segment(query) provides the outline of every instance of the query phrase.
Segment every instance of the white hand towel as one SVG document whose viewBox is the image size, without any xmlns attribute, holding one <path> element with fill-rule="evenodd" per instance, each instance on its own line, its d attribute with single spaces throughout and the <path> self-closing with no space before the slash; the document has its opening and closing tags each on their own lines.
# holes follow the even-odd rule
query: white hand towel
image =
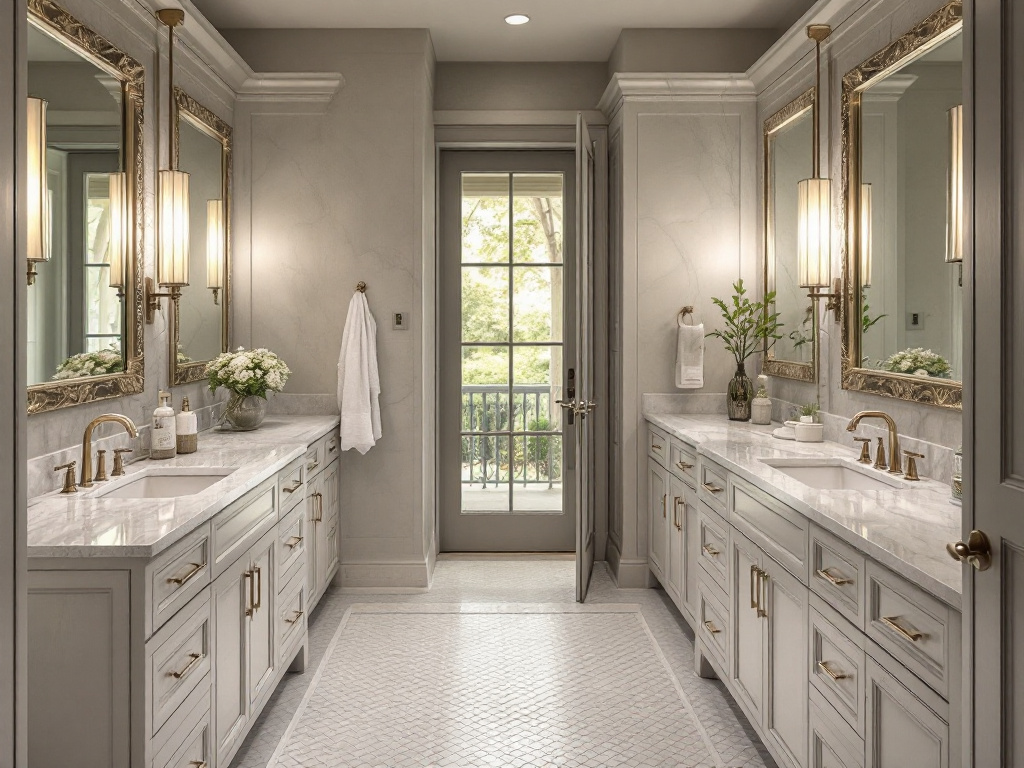
<svg viewBox="0 0 1024 768">
<path fill-rule="evenodd" d="M 676 373 L 676 387 L 683 389 L 698 389 L 704 387 L 704 343 L 705 337 L 703 324 L 693 325 L 685 325 L 680 316 L 677 321 L 678 325 Z"/>
<path fill-rule="evenodd" d="M 370 311 L 365 295 L 357 291 L 350 302 L 344 330 L 338 366 L 338 399 L 340 414 L 341 447 L 343 451 L 354 448 L 364 455 L 382 437 L 379 406 L 380 388 L 376 344 L 376 323 Z"/>
</svg>

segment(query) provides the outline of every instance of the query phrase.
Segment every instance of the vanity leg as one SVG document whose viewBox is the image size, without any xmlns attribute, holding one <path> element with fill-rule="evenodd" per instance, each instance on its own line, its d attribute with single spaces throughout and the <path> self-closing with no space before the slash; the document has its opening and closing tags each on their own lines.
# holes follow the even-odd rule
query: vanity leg
<svg viewBox="0 0 1024 768">
<path fill-rule="evenodd" d="M 718 674 L 713 667 L 703 652 L 698 643 L 694 643 L 694 669 L 697 676 L 704 679 L 718 679 Z"/>
<path fill-rule="evenodd" d="M 306 671 L 308 652 L 308 637 L 307 640 L 300 648 L 288 668 L 288 672 L 297 673 L 302 673 Z"/>
</svg>

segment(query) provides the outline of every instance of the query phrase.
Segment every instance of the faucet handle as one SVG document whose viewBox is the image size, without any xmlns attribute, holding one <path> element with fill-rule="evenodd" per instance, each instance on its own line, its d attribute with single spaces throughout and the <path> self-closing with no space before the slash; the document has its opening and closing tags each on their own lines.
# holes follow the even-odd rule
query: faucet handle
<svg viewBox="0 0 1024 768">
<path fill-rule="evenodd" d="M 77 492 L 76 480 L 75 476 L 76 460 L 69 463 L 52 468 L 56 472 L 65 471 L 65 475 L 61 494 L 71 494 Z"/>
<path fill-rule="evenodd" d="M 94 482 L 99 482 L 106 481 L 107 479 L 105 460 L 105 455 L 107 451 L 104 449 L 99 449 L 97 452 L 97 465 Z"/>
<path fill-rule="evenodd" d="M 119 448 L 114 450 L 114 466 L 111 475 L 114 476 L 121 476 L 125 475 L 123 454 L 132 453 L 134 449 L 124 448 Z"/>
<path fill-rule="evenodd" d="M 877 446 L 876 458 L 873 467 L 880 470 L 887 470 L 888 466 L 885 449 L 882 437 L 878 437 L 877 440 L 878 445 Z"/>
<path fill-rule="evenodd" d="M 906 450 L 902 451 L 907 458 L 907 466 L 905 474 L 905 479 L 909 481 L 920 481 L 915 460 L 925 458 L 923 454 L 918 453 Z"/>
<path fill-rule="evenodd" d="M 871 438 L 863 437 L 856 437 L 852 439 L 856 442 L 861 443 L 860 455 L 858 461 L 861 463 L 867 464 L 871 463 L 870 448 Z"/>
</svg>

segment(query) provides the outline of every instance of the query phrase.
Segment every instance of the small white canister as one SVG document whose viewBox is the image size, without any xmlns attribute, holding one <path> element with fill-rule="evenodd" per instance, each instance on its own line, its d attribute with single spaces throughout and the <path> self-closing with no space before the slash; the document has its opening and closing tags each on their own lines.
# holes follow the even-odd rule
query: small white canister
<svg viewBox="0 0 1024 768">
<path fill-rule="evenodd" d="M 767 376 L 762 374 L 757 377 L 758 381 L 758 388 L 755 396 L 751 403 L 751 420 L 753 424 L 760 425 L 770 425 L 772 418 L 772 402 L 767 395 Z"/>
</svg>

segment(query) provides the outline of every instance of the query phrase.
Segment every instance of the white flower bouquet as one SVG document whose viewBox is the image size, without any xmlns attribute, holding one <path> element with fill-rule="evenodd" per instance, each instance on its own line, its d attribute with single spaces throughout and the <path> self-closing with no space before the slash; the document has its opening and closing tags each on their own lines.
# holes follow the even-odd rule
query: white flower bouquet
<svg viewBox="0 0 1024 768">
<path fill-rule="evenodd" d="M 222 386 L 238 396 L 266 398 L 267 392 L 281 392 L 291 373 L 287 365 L 274 353 L 264 348 L 249 350 L 239 347 L 237 351 L 224 353 L 220 355 L 208 364 L 207 370 L 209 387 L 212 393 Z"/>
<path fill-rule="evenodd" d="M 94 352 L 82 353 L 71 356 L 59 365 L 56 372 L 53 376 L 52 380 L 63 380 L 117 373 L 123 371 L 123 361 L 121 353 L 117 348 L 111 348 Z"/>
<path fill-rule="evenodd" d="M 945 358 L 929 349 L 917 348 L 910 348 L 894 354 L 879 363 L 879 368 L 885 371 L 910 375 L 935 377 L 940 378 L 950 378 L 952 371 L 950 364 Z"/>
</svg>

